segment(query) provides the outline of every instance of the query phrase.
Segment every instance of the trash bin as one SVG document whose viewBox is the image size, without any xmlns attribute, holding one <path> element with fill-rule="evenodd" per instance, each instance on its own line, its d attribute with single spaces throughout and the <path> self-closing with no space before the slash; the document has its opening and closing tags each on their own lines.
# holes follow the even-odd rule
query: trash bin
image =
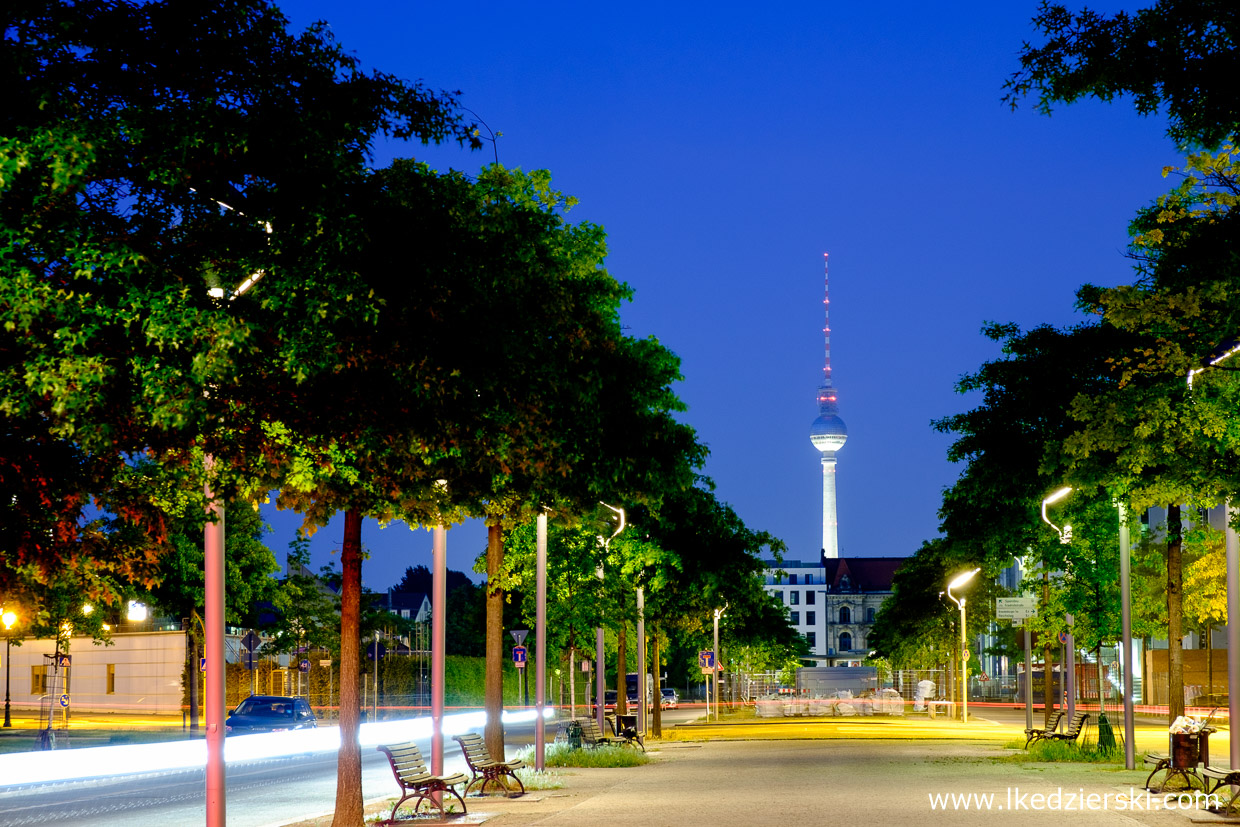
<svg viewBox="0 0 1240 827">
<path fill-rule="evenodd" d="M 569 745 L 571 749 L 577 750 L 582 748 L 582 729 L 580 725 L 577 721 L 573 720 L 568 722 L 566 728 L 566 732 Z"/>
<path fill-rule="evenodd" d="M 1169 747 L 1170 763 L 1173 768 L 1180 769 L 1191 769 L 1197 767 L 1199 763 L 1208 763 L 1208 732 L 1204 731 L 1198 733 L 1169 733 Z"/>
</svg>

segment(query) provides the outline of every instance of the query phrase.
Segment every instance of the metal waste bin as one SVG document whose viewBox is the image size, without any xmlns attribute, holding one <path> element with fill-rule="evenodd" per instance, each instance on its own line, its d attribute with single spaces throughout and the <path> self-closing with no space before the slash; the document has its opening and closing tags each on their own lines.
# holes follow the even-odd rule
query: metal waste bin
<svg viewBox="0 0 1240 827">
<path fill-rule="evenodd" d="M 1178 769 L 1191 769 L 1196 767 L 1200 764 L 1208 764 L 1208 735 L 1210 730 L 1204 730 L 1198 733 L 1169 733 L 1169 751 L 1171 767 Z"/>
</svg>

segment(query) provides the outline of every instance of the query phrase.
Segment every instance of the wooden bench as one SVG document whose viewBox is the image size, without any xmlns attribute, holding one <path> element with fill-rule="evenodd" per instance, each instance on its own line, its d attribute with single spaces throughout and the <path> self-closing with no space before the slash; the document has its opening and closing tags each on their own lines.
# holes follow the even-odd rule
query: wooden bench
<svg viewBox="0 0 1240 827">
<path fill-rule="evenodd" d="M 1027 737 L 1025 748 L 1027 750 L 1031 743 L 1047 738 L 1049 733 L 1054 733 L 1058 728 L 1065 714 L 1062 710 L 1056 710 L 1052 712 L 1049 720 L 1044 728 L 1032 728 L 1023 730 Z"/>
<path fill-rule="evenodd" d="M 1053 732 L 1046 733 L 1043 738 L 1047 740 L 1053 740 L 1071 742 L 1076 742 L 1081 735 L 1088 727 L 1089 714 L 1086 712 L 1076 712 L 1073 716 L 1069 729 L 1065 733 Z"/>
<path fill-rule="evenodd" d="M 446 776 L 435 776 L 430 773 L 416 743 L 407 742 L 389 745 L 379 745 L 376 749 L 387 756 L 397 782 L 403 794 L 394 807 L 388 824 L 396 823 L 396 811 L 408 798 L 418 796 L 413 808 L 415 815 L 423 800 L 429 800 L 439 808 L 441 820 L 445 814 L 442 795 L 435 796 L 436 793 L 448 792 L 457 797 L 463 814 L 466 810 L 462 796 L 454 790 L 455 785 L 469 781 L 468 777 L 462 773 Z"/>
<path fill-rule="evenodd" d="M 595 719 L 591 717 L 583 717 L 576 720 L 581 729 L 581 736 L 583 745 L 590 748 L 594 748 L 603 745 L 619 744 L 619 739 L 604 736 L 600 730 Z"/>
<path fill-rule="evenodd" d="M 516 795 L 523 795 L 525 791 L 524 785 L 514 771 L 526 766 L 525 762 L 518 759 L 506 762 L 496 761 L 487 750 L 483 737 L 474 733 L 452 736 L 460 744 L 464 758 L 472 774 L 472 778 L 464 789 L 467 796 L 471 787 L 481 781 L 478 793 L 483 794 L 488 783 L 493 782 L 504 790 L 505 794 L 509 793 L 510 789 L 504 780 L 505 776 L 510 777 L 520 786 L 520 792 Z"/>
<path fill-rule="evenodd" d="M 1206 765 L 1201 768 L 1201 774 L 1207 779 L 1214 779 L 1213 787 L 1209 787 L 1209 781 L 1207 780 L 1207 793 L 1217 793 L 1222 786 L 1226 785 L 1236 788 L 1227 804 L 1221 807 L 1219 813 L 1235 815 L 1236 800 L 1240 798 L 1240 771 Z"/>
</svg>

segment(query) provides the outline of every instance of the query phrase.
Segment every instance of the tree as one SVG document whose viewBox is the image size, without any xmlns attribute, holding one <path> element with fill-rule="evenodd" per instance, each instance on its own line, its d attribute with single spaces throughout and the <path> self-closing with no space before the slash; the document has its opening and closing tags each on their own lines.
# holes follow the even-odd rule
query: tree
<svg viewBox="0 0 1240 827">
<path fill-rule="evenodd" d="M 1224 0 L 1159 0 L 1153 6 L 1131 14 L 1122 11 L 1108 16 L 1086 9 L 1074 14 L 1061 5 L 1043 0 L 1032 23 L 1048 39 L 1041 47 L 1025 43 L 1020 58 L 1022 68 L 1007 81 L 1005 100 L 1014 107 L 1027 95 L 1037 92 L 1039 110 L 1048 115 L 1054 102 L 1070 103 L 1086 96 L 1110 102 L 1117 96 L 1131 95 L 1138 112 L 1148 116 L 1165 108 L 1169 117 L 1168 134 L 1181 147 L 1197 144 L 1211 149 L 1236 133 L 1240 118 L 1240 102 L 1227 78 L 1240 74 L 1240 56 L 1234 46 L 1240 36 L 1240 19 L 1233 4 Z"/>
</svg>

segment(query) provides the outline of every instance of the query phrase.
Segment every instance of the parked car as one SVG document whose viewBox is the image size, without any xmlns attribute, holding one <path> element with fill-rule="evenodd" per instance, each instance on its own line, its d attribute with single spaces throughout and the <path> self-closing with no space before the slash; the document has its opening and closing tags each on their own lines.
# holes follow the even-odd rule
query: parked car
<svg viewBox="0 0 1240 827">
<path fill-rule="evenodd" d="M 614 690 L 605 690 L 604 695 L 604 712 L 615 712 L 617 703 L 617 692 Z M 592 704 L 593 714 L 597 715 L 597 703 Z"/>
<path fill-rule="evenodd" d="M 679 699 L 676 690 L 670 687 L 663 687 L 662 691 L 661 708 L 677 708 Z"/>
<path fill-rule="evenodd" d="M 244 699 L 226 720 L 226 734 L 243 734 L 317 728 L 317 720 L 306 699 L 282 696 L 256 695 Z"/>
</svg>

